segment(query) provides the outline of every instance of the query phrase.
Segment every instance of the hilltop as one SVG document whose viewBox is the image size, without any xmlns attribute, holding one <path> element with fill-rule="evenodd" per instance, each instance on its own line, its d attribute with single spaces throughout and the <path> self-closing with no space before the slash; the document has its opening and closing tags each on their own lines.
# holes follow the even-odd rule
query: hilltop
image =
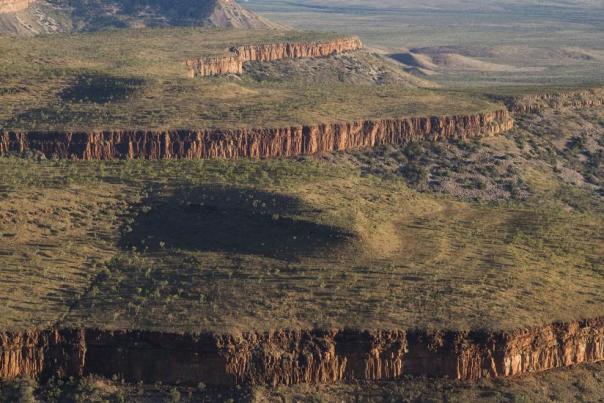
<svg viewBox="0 0 604 403">
<path fill-rule="evenodd" d="M 360 33 L 323 33 L 252 27 L 257 20 L 231 1 L 204 2 L 53 0 L 49 3 L 0 0 L 3 12 L 27 30 L 22 37 L 1 36 L 0 83 L 0 273 L 5 284 L 0 293 L 0 401 L 93 401 L 164 401 L 235 401 L 346 400 L 424 401 L 433 396 L 444 400 L 532 400 L 532 396 L 598 398 L 604 381 L 604 295 L 604 88 L 586 87 L 508 85 L 485 89 L 473 84 L 482 74 L 529 75 L 521 56 L 535 52 L 500 43 L 480 50 L 433 41 L 376 48 Z M 601 53 L 577 45 L 567 59 L 592 58 L 595 66 Z M 443 78 L 454 71 L 465 85 L 459 89 Z M 27 15 L 48 29 L 41 32 L 23 18 Z M 222 24 L 225 28 L 169 25 Z M 572 370 L 547 371 L 587 363 Z"/>
<path fill-rule="evenodd" d="M 273 63 L 257 62 L 246 64 L 245 74 L 191 79 L 185 61 L 192 58 L 228 58 L 230 46 L 279 43 L 313 44 L 319 42 L 337 42 L 340 37 L 334 34 L 268 30 L 225 30 L 190 28 L 154 28 L 43 36 L 28 38 L 0 38 L 0 53 L 11 54 L 11 59 L 0 59 L 0 127 L 5 130 L 26 131 L 40 130 L 83 131 L 125 129 L 155 130 L 212 128 L 225 129 L 264 127 L 278 128 L 296 125 L 378 118 L 394 118 L 406 116 L 455 114 L 494 110 L 498 105 L 480 98 L 446 93 L 418 87 L 418 79 L 392 66 L 388 61 L 363 50 L 323 58 L 286 60 Z"/>
<path fill-rule="evenodd" d="M 157 0 L 0 0 L 0 33 L 24 36 L 61 32 L 99 31 L 105 29 L 180 26 L 198 26 L 220 28 L 268 29 L 283 29 L 288 27 L 270 21 L 243 7 L 233 0 L 181 0 L 177 1 Z"/>
</svg>

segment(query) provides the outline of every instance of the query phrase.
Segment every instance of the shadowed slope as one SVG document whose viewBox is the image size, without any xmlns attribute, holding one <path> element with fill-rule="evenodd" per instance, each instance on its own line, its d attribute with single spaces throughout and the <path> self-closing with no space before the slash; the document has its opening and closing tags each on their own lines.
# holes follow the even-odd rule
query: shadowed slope
<svg viewBox="0 0 604 403">
<path fill-rule="evenodd" d="M 274 23 L 239 5 L 233 0 L 86 0 L 59 0 L 55 1 L 37 0 L 0 0 L 0 33 L 25 36 L 57 32 L 93 31 L 116 28 L 137 28 L 155 26 L 199 26 L 223 28 L 261 29 L 288 29 L 283 25 Z"/>
<path fill-rule="evenodd" d="M 344 242 L 353 235 L 337 227 L 315 223 L 311 221 L 296 217 L 304 212 L 308 214 L 308 208 L 304 208 L 299 199 L 285 195 L 240 188 L 217 186 L 205 186 L 198 188 L 178 191 L 170 195 L 153 194 L 145 201 L 142 208 L 134 222 L 123 229 L 124 235 L 122 242 L 129 250 L 133 246 L 142 249 L 159 250 L 165 248 L 174 248 L 199 251 L 218 251 L 249 254 L 289 260 L 301 255 L 311 255 L 321 250 L 324 252 Z"/>
</svg>

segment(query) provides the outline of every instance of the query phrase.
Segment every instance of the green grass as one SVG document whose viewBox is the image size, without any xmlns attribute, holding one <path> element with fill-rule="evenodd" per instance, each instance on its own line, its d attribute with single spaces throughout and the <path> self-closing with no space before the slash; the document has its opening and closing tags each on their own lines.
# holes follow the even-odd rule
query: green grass
<svg viewBox="0 0 604 403">
<path fill-rule="evenodd" d="M 7 285 L 0 290 L 0 329 L 58 326 L 147 329 L 186 332 L 261 330 L 286 327 L 431 328 L 509 328 L 601 315 L 604 295 L 601 189 L 601 110 L 589 112 L 551 111 L 520 120 L 519 129 L 507 135 L 471 142 L 417 145 L 308 159 L 264 161 L 33 161 L 15 158 L 0 158 L 0 272 Z M 292 75 L 283 73 L 288 65 L 254 66 L 246 77 L 197 80 L 173 77 L 187 35 L 209 36 L 199 49 L 243 39 L 238 31 L 169 30 L 134 31 L 123 37 L 116 32 L 2 41 L 4 47 L 18 50 L 14 58 L 2 59 L 2 126 L 51 129 L 110 127 L 231 127 L 235 125 L 283 125 L 330 120 L 425 114 L 459 113 L 496 107 L 486 99 L 462 92 L 411 88 L 407 85 L 379 85 L 368 79 L 360 83 L 341 81 L 330 73 L 316 73 L 321 86 L 304 79 L 305 71 L 329 70 L 328 61 L 296 63 Z M 434 192 L 433 183 L 448 179 L 475 193 Z M 355 61 L 337 59 L 338 66 L 374 59 L 365 53 Z M 259 79 L 264 68 L 278 72 L 272 79 Z M 494 161 L 503 154 L 509 166 L 499 170 Z M 101 46 L 98 57 L 90 50 Z"/>
<path fill-rule="evenodd" d="M 368 79 L 352 83 L 346 79 L 347 71 L 338 76 L 330 75 L 329 63 L 320 69 L 327 73 L 316 76 L 312 84 L 302 76 L 261 80 L 254 76 L 189 79 L 184 62 L 187 58 L 223 54 L 234 44 L 282 41 L 305 41 L 334 38 L 335 34 L 326 34 L 267 31 L 208 30 L 188 28 L 117 31 L 89 34 L 57 35 L 28 38 L 0 37 L 0 52 L 11 56 L 0 60 L 0 128 L 7 130 L 34 130 L 179 129 L 254 127 L 278 127 L 332 121 L 422 115 L 435 115 L 488 110 L 498 106 L 482 97 L 460 93 L 412 88 L 417 79 L 405 79 L 404 73 L 390 66 L 388 74 L 401 76 L 399 82 L 391 85 L 379 85 Z M 359 58 L 362 69 L 371 70 L 377 59 Z"/>
</svg>

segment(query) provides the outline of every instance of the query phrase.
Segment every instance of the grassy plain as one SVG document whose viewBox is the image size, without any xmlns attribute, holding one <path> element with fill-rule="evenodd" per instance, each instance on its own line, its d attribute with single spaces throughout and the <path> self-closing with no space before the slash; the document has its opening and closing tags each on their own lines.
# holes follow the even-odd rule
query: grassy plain
<svg viewBox="0 0 604 403">
<path fill-rule="evenodd" d="M 301 124 L 372 118 L 463 113 L 494 108 L 495 104 L 484 98 L 461 93 L 416 88 L 420 80 L 387 63 L 360 51 L 349 64 L 334 59 L 332 69 L 328 58 L 318 64 L 311 74 L 293 74 L 288 77 L 256 74 L 200 79 L 188 79 L 184 60 L 193 57 L 226 54 L 231 45 L 283 41 L 304 41 L 334 38 L 336 34 L 325 34 L 270 31 L 215 30 L 185 28 L 150 29 L 67 35 L 52 35 L 29 38 L 0 37 L 0 52 L 11 56 L 0 60 L 0 127 L 7 130 L 177 129 L 255 127 L 285 127 Z M 355 75 L 351 70 L 361 71 Z"/>
<path fill-rule="evenodd" d="M 36 161 L 11 157 L 0 161 L 0 330 L 60 327 L 158 330 L 172 332 L 229 332 L 306 327 L 506 329 L 602 315 L 604 303 L 604 153 L 604 108 L 547 112 L 518 118 L 518 128 L 504 136 L 471 142 L 421 143 L 312 158 L 268 161 Z M 374 7 L 357 8 L 251 1 L 253 5 L 307 28 L 325 27 L 360 34 L 375 50 L 327 59 L 247 65 L 244 76 L 188 80 L 183 62 L 185 58 L 225 54 L 231 44 L 332 38 L 333 34 L 198 30 L 189 28 L 49 36 L 23 39 L 0 37 L 0 52 L 12 56 L 0 60 L 0 128 L 34 130 L 153 129 L 272 126 L 409 115 L 466 113 L 496 107 L 484 94 L 506 95 L 601 82 L 601 14 L 576 10 L 562 17 L 532 6 L 530 19 L 509 8 L 466 12 Z M 38 397 L 44 401 L 538 401 L 600 400 L 604 378 L 601 364 L 521 378 L 469 385 L 446 380 L 403 379 L 399 383 L 218 390 L 152 385 L 126 385 L 118 381 L 89 378 L 38 385 L 25 381 L 0 385 L 0 401 Z M 375 53 L 412 56 L 430 68 L 380 60 Z M 561 17 L 568 25 L 563 33 L 552 28 Z M 447 89 L 430 87 L 428 80 L 434 80 Z"/>
<path fill-rule="evenodd" d="M 395 57 L 410 54 L 429 58 L 429 62 L 435 62 L 434 69 L 423 70 L 411 63 L 407 67 L 409 71 L 447 86 L 464 89 L 468 88 L 570 86 L 602 83 L 604 79 L 601 72 L 604 64 L 604 35 L 602 29 L 604 22 L 604 7 L 598 2 L 525 1 L 503 0 L 478 2 L 439 0 L 422 1 L 372 0 L 365 1 L 345 0 L 326 1 L 310 0 L 287 1 L 283 0 L 250 0 L 246 5 L 273 20 L 286 23 L 298 29 L 331 30 L 359 35 L 367 45 Z"/>
<path fill-rule="evenodd" d="M 3 329 L 57 326 L 95 326 L 114 329 L 148 329 L 182 332 L 265 330 L 284 327 L 439 328 L 510 328 L 601 315 L 604 303 L 603 240 L 601 137 L 601 109 L 571 117 L 572 111 L 538 115 L 507 136 L 475 142 L 430 143 L 311 159 L 263 161 L 116 161 L 112 162 L 34 161 L 12 158 L 0 159 L 2 198 L 2 273 L 12 284 L 0 292 L 4 304 L 0 322 Z M 585 128 L 582 134 L 558 124 L 558 120 Z M 408 167 L 420 165 L 425 174 L 410 174 Z M 450 180 L 455 186 L 436 186 Z"/>
</svg>

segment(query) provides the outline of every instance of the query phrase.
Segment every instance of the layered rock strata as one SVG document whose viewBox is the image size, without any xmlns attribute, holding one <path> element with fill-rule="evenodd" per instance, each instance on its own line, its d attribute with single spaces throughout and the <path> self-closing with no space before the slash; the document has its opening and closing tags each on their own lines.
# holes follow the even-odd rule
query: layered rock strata
<svg viewBox="0 0 604 403">
<path fill-rule="evenodd" d="M 267 62 L 293 58 L 303 58 L 324 57 L 336 54 L 362 49 L 363 45 L 359 38 L 351 37 L 319 42 L 295 42 L 271 44 L 247 45 L 231 48 L 232 55 L 223 57 L 190 59 L 185 61 L 190 77 L 200 77 L 230 74 L 242 74 L 244 63 L 252 61 L 263 61 Z"/>
<path fill-rule="evenodd" d="M 506 109 L 470 115 L 370 120 L 268 129 L 201 130 L 147 131 L 59 132 L 24 132 L 0 131 L 0 154 L 32 152 L 42 153 L 47 157 L 69 158 L 86 160 L 135 159 L 180 159 L 223 158 L 227 159 L 246 158 L 279 158 L 364 148 L 384 144 L 396 145 L 418 140 L 435 140 L 487 136 L 503 133 L 513 127 L 513 121 Z"/>
<path fill-rule="evenodd" d="M 77 377 L 91 375 L 122 378 L 130 382 L 196 384 L 200 382 L 210 385 L 260 384 L 267 385 L 288 385 L 300 383 L 320 384 L 347 381 L 373 381 L 394 380 L 404 375 L 438 377 L 472 381 L 484 378 L 513 376 L 567 366 L 604 360 L 604 318 L 554 324 L 508 332 L 471 331 L 465 332 L 318 330 L 287 330 L 264 333 L 251 333 L 238 336 L 205 334 L 196 336 L 137 331 L 68 330 L 0 334 L 0 379 L 11 379 L 22 376 L 37 377 Z"/>
<path fill-rule="evenodd" d="M 507 100 L 508 107 L 514 113 L 537 113 L 547 109 L 574 108 L 587 108 L 600 106 L 604 105 L 604 88 L 595 88 L 586 90 L 528 95 Z"/>
<path fill-rule="evenodd" d="M 7 13 L 13 13 L 27 9 L 34 0 L 0 0 L 0 14 Z"/>
</svg>

